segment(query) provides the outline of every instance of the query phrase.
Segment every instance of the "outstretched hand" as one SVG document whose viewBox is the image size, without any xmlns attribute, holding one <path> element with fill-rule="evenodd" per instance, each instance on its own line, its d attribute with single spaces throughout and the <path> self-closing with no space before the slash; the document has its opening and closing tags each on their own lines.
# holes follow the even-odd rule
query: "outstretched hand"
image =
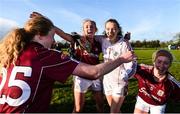
<svg viewBox="0 0 180 114">
<path fill-rule="evenodd" d="M 124 37 L 124 39 L 128 41 L 128 39 L 129 41 L 131 37 L 131 33 L 129 32 L 127 32 Z"/>
<path fill-rule="evenodd" d="M 33 12 L 30 14 L 30 18 L 41 16 L 43 16 L 43 15 L 37 12 Z"/>
<path fill-rule="evenodd" d="M 127 62 L 125 63 L 133 61 L 137 59 L 137 57 L 134 53 L 134 51 L 129 51 L 127 52 L 122 54 L 121 56 L 124 60 L 124 62 Z"/>
</svg>

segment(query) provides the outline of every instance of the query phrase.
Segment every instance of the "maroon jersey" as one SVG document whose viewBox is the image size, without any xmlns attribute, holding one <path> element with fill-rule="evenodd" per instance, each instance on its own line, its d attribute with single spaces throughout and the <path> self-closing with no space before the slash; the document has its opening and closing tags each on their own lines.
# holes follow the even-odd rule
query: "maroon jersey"
<svg viewBox="0 0 180 114">
<path fill-rule="evenodd" d="M 75 68 L 78 64 L 77 62 L 73 61 L 67 57 L 65 58 L 62 57 L 62 53 L 44 48 L 43 46 L 38 43 L 33 42 L 27 46 L 18 59 L 16 63 L 16 66 L 12 65 L 7 69 L 3 68 L 2 70 L 3 72 L 2 79 L 0 79 L 0 112 L 46 112 L 51 99 L 52 89 L 54 82 L 57 81 L 64 83 L 71 74 Z"/>
<path fill-rule="evenodd" d="M 91 45 L 90 41 L 89 43 L 83 36 L 79 41 L 78 45 L 76 42 L 73 47 L 75 51 L 75 59 L 86 63 L 94 65 L 99 63 L 99 55 L 102 51 L 101 52 L 101 47 L 100 43 L 94 40 L 94 41 Z"/>
<path fill-rule="evenodd" d="M 139 90 L 138 91 L 138 96 L 139 96 L 145 101 L 150 104 L 155 105 L 162 105 L 168 102 L 166 101 L 171 98 L 177 101 L 179 101 L 180 99 L 180 83 L 176 80 L 175 79 L 171 74 L 167 72 L 167 77 L 163 80 L 160 82 L 155 81 L 153 77 L 153 68 L 152 66 L 144 65 L 140 65 L 138 66 L 137 67 L 137 71 L 135 75 L 135 79 L 136 77 L 138 81 Z"/>
</svg>

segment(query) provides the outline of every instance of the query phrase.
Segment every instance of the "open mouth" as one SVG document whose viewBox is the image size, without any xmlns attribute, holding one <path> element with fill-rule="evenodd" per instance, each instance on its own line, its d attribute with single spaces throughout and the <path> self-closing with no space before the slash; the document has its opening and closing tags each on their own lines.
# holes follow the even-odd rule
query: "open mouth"
<svg viewBox="0 0 180 114">
<path fill-rule="evenodd" d="M 162 68 L 158 68 L 159 75 L 160 74 L 164 74 L 164 69 Z"/>
<path fill-rule="evenodd" d="M 87 32 L 88 35 L 92 35 L 94 33 L 92 32 Z"/>
</svg>

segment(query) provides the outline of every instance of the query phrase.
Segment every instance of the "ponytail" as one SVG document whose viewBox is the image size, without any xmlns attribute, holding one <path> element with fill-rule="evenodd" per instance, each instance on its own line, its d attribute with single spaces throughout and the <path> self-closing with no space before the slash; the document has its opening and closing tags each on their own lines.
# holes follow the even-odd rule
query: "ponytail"
<svg viewBox="0 0 180 114">
<path fill-rule="evenodd" d="M 15 62 L 23 50 L 25 48 L 26 44 L 30 42 L 32 38 L 29 37 L 29 36 L 23 28 L 17 28 L 15 29 L 10 32 L 4 37 L 0 43 L 0 70 L 3 66 L 8 67 L 9 67 L 11 63 L 15 64 Z"/>
</svg>

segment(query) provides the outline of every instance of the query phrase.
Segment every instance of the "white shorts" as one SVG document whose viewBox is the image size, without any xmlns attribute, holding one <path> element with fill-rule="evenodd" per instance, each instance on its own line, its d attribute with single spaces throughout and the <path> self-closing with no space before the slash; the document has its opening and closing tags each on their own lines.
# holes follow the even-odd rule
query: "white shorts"
<svg viewBox="0 0 180 114">
<path fill-rule="evenodd" d="M 152 114 L 164 114 L 165 112 L 166 104 L 162 105 L 153 105 L 149 104 L 142 99 L 141 97 L 137 96 L 136 100 L 137 99 L 136 101 L 135 108 L 139 109 L 145 112 L 150 112 Z"/>
<path fill-rule="evenodd" d="M 85 79 L 78 76 L 74 76 L 74 90 L 79 92 L 83 93 L 87 92 L 88 89 L 95 91 L 101 91 L 102 89 L 102 81 L 101 83 L 100 79 L 92 80 Z"/>
<path fill-rule="evenodd" d="M 110 95 L 118 97 L 126 96 L 128 92 L 128 83 L 122 80 L 120 83 L 120 81 L 118 82 L 111 82 L 107 79 L 103 79 L 103 85 L 104 93 L 106 96 Z"/>
</svg>

